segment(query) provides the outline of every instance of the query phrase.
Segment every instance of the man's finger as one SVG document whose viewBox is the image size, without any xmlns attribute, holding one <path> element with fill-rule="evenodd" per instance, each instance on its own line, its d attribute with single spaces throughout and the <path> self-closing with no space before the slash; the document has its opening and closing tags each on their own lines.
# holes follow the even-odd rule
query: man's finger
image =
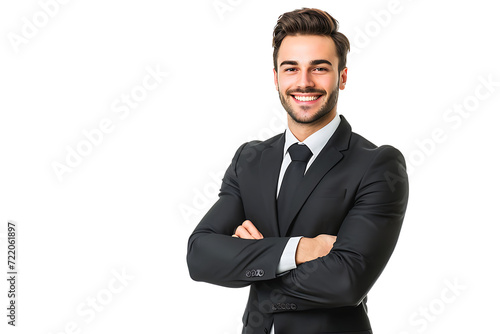
<svg viewBox="0 0 500 334">
<path fill-rule="evenodd" d="M 245 227 L 248 232 L 256 239 L 262 239 L 263 237 L 263 236 L 260 232 L 253 224 L 250 220 L 247 220 L 243 222 L 242 226 Z"/>
<path fill-rule="evenodd" d="M 236 229 L 234 236 L 245 239 L 255 239 L 247 230 L 246 228 L 241 225 Z"/>
</svg>

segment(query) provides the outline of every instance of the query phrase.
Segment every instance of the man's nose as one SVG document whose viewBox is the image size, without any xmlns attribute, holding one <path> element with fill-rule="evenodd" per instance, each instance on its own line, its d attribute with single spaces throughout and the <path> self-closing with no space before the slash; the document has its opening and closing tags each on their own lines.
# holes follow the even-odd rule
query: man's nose
<svg viewBox="0 0 500 334">
<path fill-rule="evenodd" d="M 308 87 L 312 87 L 314 86 L 314 82 L 312 78 L 312 74 L 309 71 L 303 70 L 300 74 L 298 83 L 297 83 L 299 87 L 304 88 Z"/>
</svg>

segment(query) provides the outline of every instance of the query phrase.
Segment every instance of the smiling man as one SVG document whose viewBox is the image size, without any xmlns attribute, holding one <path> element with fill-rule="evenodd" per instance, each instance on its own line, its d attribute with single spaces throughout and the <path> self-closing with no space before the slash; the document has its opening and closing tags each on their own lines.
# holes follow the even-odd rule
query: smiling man
<svg viewBox="0 0 500 334">
<path fill-rule="evenodd" d="M 407 204 L 408 185 L 404 159 L 398 150 L 389 145 L 377 146 L 352 131 L 346 119 L 337 113 L 338 91 L 345 89 L 347 77 L 346 58 L 350 42 L 338 29 L 338 22 L 325 11 L 307 8 L 282 14 L 275 27 L 273 40 L 274 80 L 282 104 L 287 113 L 288 126 L 284 133 L 263 141 L 246 142 L 237 151 L 223 179 L 219 199 L 201 221 L 189 238 L 187 260 L 192 279 L 230 287 L 252 286 L 243 318 L 243 333 L 282 334 L 348 333 L 353 334 L 372 333 L 367 313 L 367 294 L 385 267 L 396 245 Z"/>
</svg>

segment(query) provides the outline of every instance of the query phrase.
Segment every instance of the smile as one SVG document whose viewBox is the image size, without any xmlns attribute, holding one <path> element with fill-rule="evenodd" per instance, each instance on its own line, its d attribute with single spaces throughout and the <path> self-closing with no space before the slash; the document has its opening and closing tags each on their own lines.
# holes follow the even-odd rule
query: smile
<svg viewBox="0 0 500 334">
<path fill-rule="evenodd" d="M 317 95 L 311 96 L 313 95 L 306 96 L 296 95 L 292 95 L 293 98 L 298 101 L 303 102 L 307 102 L 314 101 L 320 98 L 321 96 L 322 95 Z"/>
</svg>

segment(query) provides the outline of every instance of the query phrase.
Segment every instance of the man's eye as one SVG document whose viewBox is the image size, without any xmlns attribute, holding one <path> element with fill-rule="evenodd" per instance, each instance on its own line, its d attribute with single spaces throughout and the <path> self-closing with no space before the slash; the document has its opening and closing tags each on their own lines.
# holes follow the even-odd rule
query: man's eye
<svg viewBox="0 0 500 334">
<path fill-rule="evenodd" d="M 325 68 L 317 68 L 314 70 L 319 71 L 327 71 L 327 69 Z"/>
<path fill-rule="evenodd" d="M 283 71 L 287 72 L 292 72 L 296 70 L 295 68 L 288 68 Z"/>
</svg>

